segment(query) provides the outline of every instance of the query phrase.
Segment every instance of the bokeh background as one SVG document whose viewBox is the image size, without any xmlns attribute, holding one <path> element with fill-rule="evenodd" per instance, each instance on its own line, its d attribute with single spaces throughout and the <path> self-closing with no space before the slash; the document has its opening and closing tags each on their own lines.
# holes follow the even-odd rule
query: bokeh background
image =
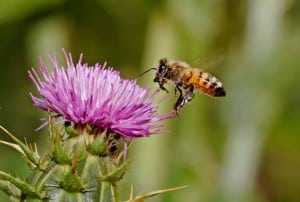
<svg viewBox="0 0 300 202">
<path fill-rule="evenodd" d="M 47 130 L 34 131 L 40 124 L 39 119 L 46 114 L 34 108 L 28 95 L 29 91 L 36 92 L 33 84 L 27 76 L 27 69 L 38 66 L 39 55 L 45 59 L 48 53 L 56 52 L 62 58 L 61 47 L 71 52 L 76 62 L 80 53 L 84 53 L 84 61 L 90 64 L 106 62 L 121 71 L 122 78 L 137 79 L 142 86 L 148 85 L 154 90 L 157 86 L 152 83 L 154 72 L 138 77 L 140 73 L 150 67 L 155 67 L 161 57 L 184 60 L 215 75 L 223 82 L 228 93 L 226 98 L 214 99 L 198 93 L 191 103 L 183 109 L 179 117 L 165 122 L 169 133 L 136 140 L 128 158 L 132 161 L 130 171 L 121 186 L 122 199 L 128 199 L 131 183 L 135 194 L 184 185 L 190 185 L 186 189 L 161 195 L 149 200 L 153 202 L 201 201 L 226 202 L 256 201 L 261 202 L 300 202 L 300 93 L 299 89 L 300 63 L 300 0 L 250 0 L 246 1 L 230 0 L 155 0 L 151 1 L 129 0 L 124 1 L 110 0 L 91 0 L 87 1 L 55 0 L 44 1 L 34 0 L 0 0 L 0 123 L 20 138 L 32 142 L 37 142 L 40 152 L 46 152 L 49 146 L 47 139 Z M 0 169 L 24 179 L 29 171 L 20 156 L 11 149 L 0 145 Z M 171 109 L 176 98 L 172 96 L 161 107 L 161 111 L 165 112 Z M 8 201 L 7 197 L 1 192 L 0 201 Z M 5 135 L 1 132 L 0 139 L 6 139 Z"/>
</svg>

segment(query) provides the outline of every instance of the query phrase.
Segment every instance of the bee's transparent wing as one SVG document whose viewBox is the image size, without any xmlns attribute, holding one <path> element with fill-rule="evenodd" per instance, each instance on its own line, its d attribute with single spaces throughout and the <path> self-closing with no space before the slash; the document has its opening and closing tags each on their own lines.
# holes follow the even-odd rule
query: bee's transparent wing
<svg viewBox="0 0 300 202">
<path fill-rule="evenodd" d="M 203 56 L 198 57 L 193 60 L 192 59 L 191 65 L 192 67 L 199 68 L 203 70 L 211 70 L 221 65 L 224 60 L 224 49 L 219 49 L 215 51 L 213 51 L 213 52 Z"/>
</svg>

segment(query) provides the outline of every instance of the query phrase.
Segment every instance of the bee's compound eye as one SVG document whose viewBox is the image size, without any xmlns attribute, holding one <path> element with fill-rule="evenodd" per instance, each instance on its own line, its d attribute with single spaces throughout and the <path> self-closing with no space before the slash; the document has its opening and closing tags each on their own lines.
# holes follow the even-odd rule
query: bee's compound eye
<svg viewBox="0 0 300 202">
<path fill-rule="evenodd" d="M 159 73 L 162 73 L 166 67 L 164 66 L 166 65 L 161 65 L 158 70 Z"/>
<path fill-rule="evenodd" d="M 164 58 L 159 61 L 159 65 L 158 72 L 161 73 L 167 68 L 167 60 L 168 59 Z"/>
</svg>

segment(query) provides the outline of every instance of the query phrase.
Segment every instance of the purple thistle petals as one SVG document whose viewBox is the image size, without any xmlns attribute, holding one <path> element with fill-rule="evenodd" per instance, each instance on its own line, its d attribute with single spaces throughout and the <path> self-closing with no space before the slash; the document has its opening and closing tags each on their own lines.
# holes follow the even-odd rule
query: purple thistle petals
<svg viewBox="0 0 300 202">
<path fill-rule="evenodd" d="M 106 64 L 102 65 L 96 64 L 90 67 L 86 64 L 82 64 L 82 56 L 81 54 L 77 64 L 74 65 L 71 55 L 64 52 L 67 63 L 67 68 L 60 67 L 54 54 L 49 56 L 54 71 L 50 71 L 44 61 L 40 59 L 40 68 L 41 76 L 40 78 L 35 69 L 28 71 L 29 76 L 34 83 L 40 95 L 39 98 L 30 93 L 32 99 L 35 106 L 43 110 L 53 113 L 53 116 L 62 117 L 66 121 L 70 121 L 76 124 L 85 125 L 87 124 L 96 126 L 102 129 L 108 129 L 129 138 L 147 136 L 159 133 L 163 125 L 158 125 L 161 120 L 174 117 L 174 113 L 172 112 L 160 115 L 157 114 L 158 105 L 164 100 L 161 100 L 157 103 L 152 102 L 159 90 L 151 94 L 149 88 L 143 88 L 138 86 L 135 80 L 126 80 L 120 78 L 120 73 L 110 68 L 105 68 Z"/>
</svg>

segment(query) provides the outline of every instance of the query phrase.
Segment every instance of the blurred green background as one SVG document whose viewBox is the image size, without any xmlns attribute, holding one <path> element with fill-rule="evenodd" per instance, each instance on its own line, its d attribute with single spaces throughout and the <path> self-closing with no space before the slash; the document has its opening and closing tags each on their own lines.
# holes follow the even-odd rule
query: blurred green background
<svg viewBox="0 0 300 202">
<path fill-rule="evenodd" d="M 142 86 L 150 85 L 153 90 L 158 86 L 152 83 L 154 71 L 138 79 L 138 74 L 150 67 L 155 67 L 161 57 L 184 60 L 214 74 L 223 82 L 228 94 L 226 98 L 215 99 L 200 94 L 185 108 L 177 119 L 165 121 L 169 134 L 138 139 L 128 155 L 132 162 L 129 172 L 121 186 L 122 199 L 128 199 L 131 183 L 135 194 L 184 185 L 190 185 L 188 188 L 156 197 L 149 201 L 155 202 L 199 201 L 228 202 L 252 201 L 265 202 L 300 202 L 300 92 L 298 88 L 300 72 L 300 0 L 250 0 L 246 1 L 230 0 L 161 0 L 152 1 L 130 0 L 125 1 L 107 0 L 91 0 L 87 1 L 55 0 L 44 1 L 34 0 L 0 0 L 0 123 L 20 138 L 25 137 L 28 142 L 37 142 L 40 152 L 46 152 L 49 146 L 47 142 L 47 130 L 34 131 L 40 124 L 39 119 L 46 114 L 33 107 L 28 91 L 36 92 L 33 84 L 27 76 L 27 69 L 38 66 L 39 55 L 46 59 L 47 54 L 55 52 L 62 58 L 61 47 L 71 52 L 76 62 L 80 53 L 84 53 L 84 61 L 90 64 L 107 62 L 116 69 L 120 70 L 123 78 L 137 79 Z M 0 169 L 22 178 L 26 176 L 28 170 L 23 160 L 16 152 L 2 145 L 0 149 Z M 176 98 L 172 96 L 161 107 L 161 111 L 165 112 L 171 109 Z M 1 192 L 0 201 L 5 201 L 9 199 Z M 7 138 L 1 133 L 1 139 Z"/>
</svg>

